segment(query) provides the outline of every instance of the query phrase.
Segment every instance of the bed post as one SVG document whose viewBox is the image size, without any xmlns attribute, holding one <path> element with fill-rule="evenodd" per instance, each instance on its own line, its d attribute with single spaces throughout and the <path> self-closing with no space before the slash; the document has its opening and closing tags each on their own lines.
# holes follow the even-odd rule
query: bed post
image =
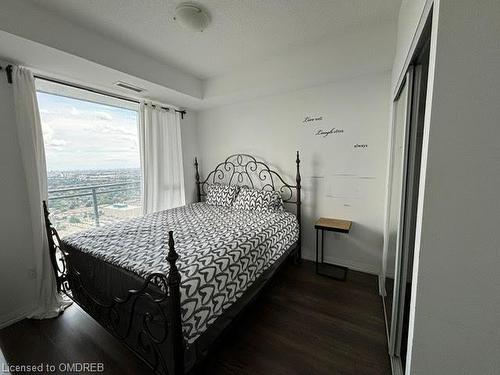
<svg viewBox="0 0 500 375">
<path fill-rule="evenodd" d="M 194 164 L 196 172 L 195 177 L 197 193 L 197 202 L 201 202 L 201 197 L 200 182 L 200 178 L 199 174 L 197 157 L 195 157 L 195 161 Z"/>
<path fill-rule="evenodd" d="M 300 263 L 301 259 L 301 237 L 302 233 L 301 222 L 301 183 L 300 168 L 300 164 L 299 151 L 297 151 L 296 154 L 296 176 L 297 198 L 297 218 L 299 225 L 299 238 L 297 244 L 298 248 L 297 253 L 297 259 Z"/>
<path fill-rule="evenodd" d="M 174 362 L 172 375 L 179 375 L 184 374 L 184 345 L 182 329 L 181 309 L 180 298 L 180 285 L 181 277 L 176 265 L 176 260 L 178 259 L 178 255 L 175 250 L 174 246 L 173 231 L 168 231 L 168 242 L 169 250 L 167 260 L 169 262 L 170 268 L 168 275 L 169 301 L 169 316 L 170 325 L 169 329 L 171 337 L 172 353 L 172 357 Z"/>
</svg>

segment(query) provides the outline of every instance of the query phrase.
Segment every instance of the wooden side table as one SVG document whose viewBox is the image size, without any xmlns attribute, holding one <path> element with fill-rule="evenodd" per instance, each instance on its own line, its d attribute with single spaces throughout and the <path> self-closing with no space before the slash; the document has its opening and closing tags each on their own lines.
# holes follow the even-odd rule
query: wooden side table
<svg viewBox="0 0 500 375">
<path fill-rule="evenodd" d="M 327 231 L 341 233 L 349 233 L 352 225 L 352 221 L 329 218 L 321 218 L 315 223 L 316 237 L 316 273 L 320 275 L 331 277 L 338 280 L 345 281 L 347 276 L 348 268 L 343 266 L 336 265 L 324 262 L 323 258 L 324 254 L 324 231 Z M 319 231 L 321 231 L 321 262 L 319 259 L 319 248 L 318 243 Z M 343 276 L 336 276 L 339 274 L 334 271 L 339 269 L 343 271 Z"/>
</svg>

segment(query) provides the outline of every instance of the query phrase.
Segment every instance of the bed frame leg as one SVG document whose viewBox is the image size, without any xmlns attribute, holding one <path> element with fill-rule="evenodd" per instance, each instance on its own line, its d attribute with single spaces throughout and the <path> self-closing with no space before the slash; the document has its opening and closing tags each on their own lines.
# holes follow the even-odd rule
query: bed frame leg
<svg viewBox="0 0 500 375">
<path fill-rule="evenodd" d="M 175 250 L 174 245 L 173 232 L 169 230 L 168 235 L 169 239 L 168 242 L 169 250 L 167 260 L 169 262 L 170 268 L 167 280 L 168 280 L 169 296 L 169 305 L 170 331 L 172 347 L 172 357 L 174 361 L 172 369 L 173 369 L 173 375 L 179 375 L 184 374 L 184 345 L 182 329 L 181 307 L 180 298 L 180 285 L 181 277 L 176 265 L 176 260 L 178 259 L 178 255 Z"/>
<path fill-rule="evenodd" d="M 300 263 L 302 259 L 301 244 L 302 231 L 301 222 L 301 184 L 300 165 L 299 150 L 296 153 L 296 185 L 297 197 L 296 202 L 297 206 L 297 210 L 296 214 L 299 226 L 299 237 L 297 243 L 297 250 L 296 263 Z"/>
</svg>

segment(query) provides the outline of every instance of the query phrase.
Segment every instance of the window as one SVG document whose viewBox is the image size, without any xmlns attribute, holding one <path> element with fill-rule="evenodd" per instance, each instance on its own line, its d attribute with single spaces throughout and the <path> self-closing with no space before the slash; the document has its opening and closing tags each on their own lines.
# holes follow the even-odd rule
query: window
<svg viewBox="0 0 500 375">
<path fill-rule="evenodd" d="M 45 145 L 49 196 L 49 207 L 53 223 L 61 235 L 65 235 L 140 215 L 141 211 L 140 186 L 141 177 L 138 141 L 138 105 L 129 103 L 106 96 L 43 81 L 37 80 L 37 94 Z"/>
</svg>

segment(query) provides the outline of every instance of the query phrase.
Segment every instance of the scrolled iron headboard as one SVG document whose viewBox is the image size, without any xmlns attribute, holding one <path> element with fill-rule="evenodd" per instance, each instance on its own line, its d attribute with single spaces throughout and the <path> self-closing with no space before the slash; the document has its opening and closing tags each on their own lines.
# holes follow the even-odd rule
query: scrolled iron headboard
<svg viewBox="0 0 500 375">
<path fill-rule="evenodd" d="M 218 183 L 230 185 L 235 185 L 259 189 L 276 191 L 280 193 L 284 203 L 296 204 L 296 214 L 299 224 L 299 230 L 301 233 L 301 182 L 299 150 L 296 153 L 296 180 L 295 184 L 287 183 L 283 177 L 276 170 L 272 169 L 264 162 L 248 154 L 235 154 L 231 155 L 209 172 L 207 176 L 204 180 L 200 180 L 197 157 L 194 164 L 196 172 L 195 178 L 197 193 L 197 199 L 200 203 L 207 194 L 207 190 L 208 185 Z M 301 234 L 299 234 L 298 247 L 298 254 L 300 260 L 301 244 Z"/>
</svg>

